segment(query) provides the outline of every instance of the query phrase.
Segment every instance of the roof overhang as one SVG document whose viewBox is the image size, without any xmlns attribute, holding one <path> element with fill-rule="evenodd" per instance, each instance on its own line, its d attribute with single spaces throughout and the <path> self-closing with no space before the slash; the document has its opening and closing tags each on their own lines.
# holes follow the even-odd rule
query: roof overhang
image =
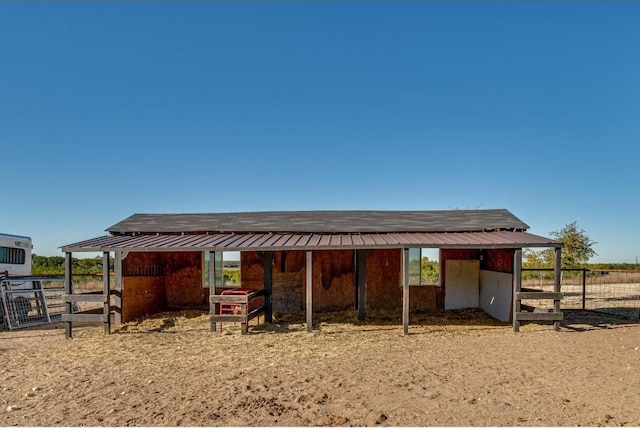
<svg viewBox="0 0 640 428">
<path fill-rule="evenodd" d="M 320 233 L 221 233 L 199 234 L 169 234 L 104 236 L 63 246 L 62 252 L 108 252 L 122 250 L 144 252 L 208 251 L 290 251 L 402 248 L 440 248 L 485 249 L 538 247 L 562 247 L 562 242 L 520 231 L 487 231 L 485 232 L 431 232 L 371 233 L 367 234 L 347 233 L 324 234 Z"/>
</svg>

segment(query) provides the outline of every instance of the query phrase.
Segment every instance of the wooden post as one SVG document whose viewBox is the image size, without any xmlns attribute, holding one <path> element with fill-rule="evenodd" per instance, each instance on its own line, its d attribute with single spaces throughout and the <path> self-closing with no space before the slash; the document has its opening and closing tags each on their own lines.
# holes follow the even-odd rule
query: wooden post
<svg viewBox="0 0 640 428">
<path fill-rule="evenodd" d="M 408 336 L 409 314 L 409 250 L 407 247 L 402 250 L 402 264 L 401 262 L 402 270 L 403 296 L 403 335 Z"/>
<path fill-rule="evenodd" d="M 240 305 L 241 315 L 243 315 L 243 319 L 241 323 L 241 334 L 245 336 L 248 332 L 248 324 L 249 320 L 247 318 L 249 302 L 247 296 L 243 296 L 245 297 L 244 301 L 245 302 Z"/>
<path fill-rule="evenodd" d="M 312 312 L 313 308 L 312 297 L 312 280 L 313 276 L 312 265 L 312 251 L 307 251 L 306 254 L 306 316 L 307 332 L 312 332 Z"/>
<path fill-rule="evenodd" d="M 582 274 L 582 311 L 586 310 L 586 277 L 587 269 L 583 267 Z"/>
<path fill-rule="evenodd" d="M 104 323 L 104 334 L 110 334 L 110 265 L 110 257 L 109 252 L 103 252 L 103 292 L 105 300 L 103 306 L 103 315 L 105 316 Z"/>
<path fill-rule="evenodd" d="M 273 252 L 264 251 L 263 255 L 264 277 L 264 286 L 265 294 L 264 298 L 265 304 L 265 312 L 264 316 L 267 323 L 272 323 L 272 294 L 273 260 Z M 284 257 L 285 252 L 281 251 L 282 257 Z"/>
<path fill-rule="evenodd" d="M 114 323 L 118 325 L 122 324 L 123 302 L 122 292 L 123 290 L 122 265 L 123 263 L 122 254 L 122 250 L 116 250 L 114 257 L 114 267 L 115 285 L 116 293 L 115 298 Z"/>
<path fill-rule="evenodd" d="M 516 249 L 514 253 L 513 270 L 513 312 L 512 316 L 513 322 L 513 329 L 514 333 L 519 332 L 520 322 L 517 318 L 517 314 L 521 311 L 521 301 L 518 297 L 518 293 L 521 291 L 522 278 L 521 274 L 522 270 L 522 249 Z"/>
<path fill-rule="evenodd" d="M 209 264 L 208 268 L 209 272 L 209 295 L 210 297 L 215 295 L 216 291 L 215 274 L 216 276 L 215 267 L 215 251 L 209 251 Z M 216 303 L 212 302 L 210 298 L 210 315 L 213 315 L 217 313 L 216 308 Z M 215 333 L 216 329 L 216 322 L 212 320 L 210 322 L 210 331 Z"/>
<path fill-rule="evenodd" d="M 72 253 L 66 251 L 65 256 L 65 278 L 64 283 L 65 291 L 65 295 L 73 295 L 72 274 L 73 276 L 72 267 Z M 65 338 L 72 338 L 72 321 L 65 321 Z M 69 301 L 65 303 L 65 314 L 72 314 L 72 307 L 73 303 Z"/>
<path fill-rule="evenodd" d="M 366 318 L 366 256 L 365 250 L 356 250 L 356 276 L 357 280 L 358 312 L 358 320 L 363 322 Z"/>
<path fill-rule="evenodd" d="M 554 278 L 554 292 L 558 293 L 561 292 L 561 263 L 562 251 L 561 247 L 557 247 L 555 251 L 555 255 Z M 560 300 L 554 300 L 554 313 L 561 313 Z M 554 331 L 559 331 L 560 327 L 560 321 L 556 320 L 554 323 Z"/>
</svg>

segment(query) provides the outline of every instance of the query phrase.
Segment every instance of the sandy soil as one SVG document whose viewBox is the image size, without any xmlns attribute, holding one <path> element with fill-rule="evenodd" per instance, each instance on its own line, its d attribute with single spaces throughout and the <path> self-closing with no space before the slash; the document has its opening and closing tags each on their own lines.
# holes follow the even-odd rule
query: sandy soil
<svg viewBox="0 0 640 428">
<path fill-rule="evenodd" d="M 113 335 L 104 336 L 101 326 L 87 325 L 75 328 L 75 338 L 67 341 L 61 324 L 11 331 L 0 331 L 0 425 L 79 426 L 167 426 L 306 425 L 477 426 L 640 425 L 640 324 L 626 320 L 584 313 L 568 313 L 560 332 L 554 332 L 549 325 L 526 324 L 518 335 L 509 327 L 472 310 L 460 312 L 412 315 L 409 337 L 403 337 L 399 314 L 376 314 L 373 320 L 356 324 L 354 313 L 335 314 L 325 319 L 317 318 L 316 332 L 308 334 L 298 314 L 280 319 L 276 325 L 251 327 L 249 335 L 240 335 L 238 326 L 228 326 L 222 336 L 209 333 L 208 317 L 202 312 L 166 313 L 118 328 Z"/>
</svg>

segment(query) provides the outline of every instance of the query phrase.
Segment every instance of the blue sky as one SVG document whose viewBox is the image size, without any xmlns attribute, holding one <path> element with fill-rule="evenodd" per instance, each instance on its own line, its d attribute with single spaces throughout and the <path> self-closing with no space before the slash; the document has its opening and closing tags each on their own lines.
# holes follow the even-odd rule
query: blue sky
<svg viewBox="0 0 640 428">
<path fill-rule="evenodd" d="M 640 253 L 639 201 L 640 175 L 640 2 L 225 2 L 0 2 L 0 141 L 3 164 L 1 232 L 32 236 L 37 255 L 63 255 L 57 247 L 104 234 L 104 229 L 134 213 L 341 209 L 378 209 L 405 210 L 507 208 L 530 226 L 530 232 L 546 236 L 575 220 L 596 243 L 594 262 L 633 262 Z"/>
</svg>

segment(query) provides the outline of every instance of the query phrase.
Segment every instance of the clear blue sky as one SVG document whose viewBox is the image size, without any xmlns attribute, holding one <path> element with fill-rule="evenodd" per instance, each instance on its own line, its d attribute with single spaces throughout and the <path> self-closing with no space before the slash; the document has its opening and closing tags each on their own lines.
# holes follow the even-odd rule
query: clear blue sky
<svg viewBox="0 0 640 428">
<path fill-rule="evenodd" d="M 259 2 L 0 2 L 0 140 L 4 183 L 0 190 L 0 232 L 32 236 L 37 255 L 61 255 L 60 246 L 105 234 L 104 229 L 134 213 L 205 212 L 335 209 L 382 209 L 405 210 L 507 208 L 530 226 L 530 232 L 546 236 L 575 220 L 597 244 L 595 262 L 633 262 L 640 253 L 640 2 L 632 2 L 302 2 Z"/>
</svg>

